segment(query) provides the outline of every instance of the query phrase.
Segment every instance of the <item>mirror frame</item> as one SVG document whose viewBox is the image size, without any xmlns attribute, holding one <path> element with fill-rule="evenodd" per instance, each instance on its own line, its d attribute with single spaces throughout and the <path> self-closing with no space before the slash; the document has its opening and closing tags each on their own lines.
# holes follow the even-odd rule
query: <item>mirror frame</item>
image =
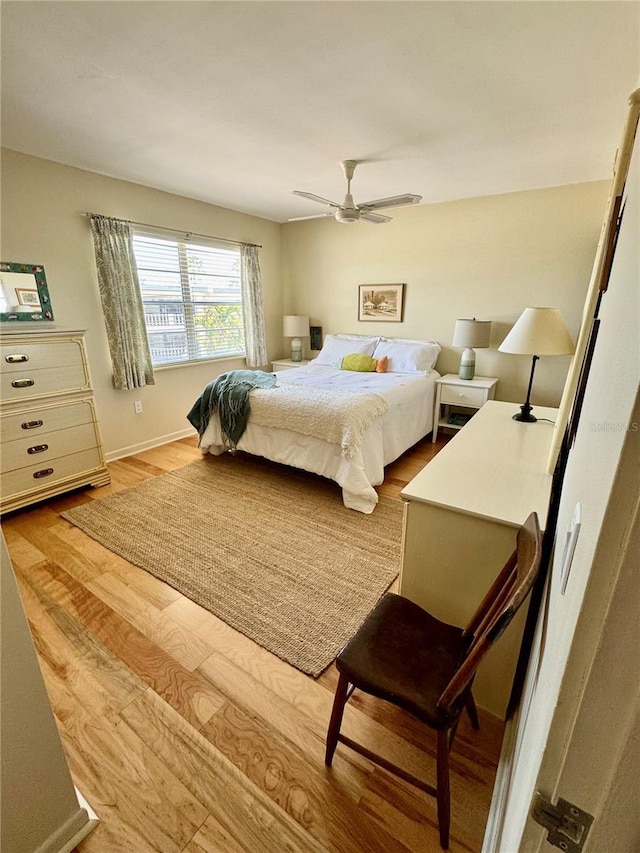
<svg viewBox="0 0 640 853">
<path fill-rule="evenodd" d="M 11 321 L 53 321 L 53 314 L 49 292 L 43 265 L 36 265 L 11 262 L 0 262 L 0 272 L 22 273 L 34 276 L 40 303 L 42 311 L 26 312 L 0 312 L 0 322 Z"/>
</svg>

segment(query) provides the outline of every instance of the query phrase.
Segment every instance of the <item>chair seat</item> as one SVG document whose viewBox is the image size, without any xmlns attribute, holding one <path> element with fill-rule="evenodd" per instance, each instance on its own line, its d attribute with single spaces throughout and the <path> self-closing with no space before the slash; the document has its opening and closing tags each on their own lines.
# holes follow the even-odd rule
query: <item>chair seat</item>
<svg viewBox="0 0 640 853">
<path fill-rule="evenodd" d="M 467 649 L 467 641 L 462 639 L 463 629 L 442 622 L 408 599 L 388 592 L 378 603 L 354 636 L 337 656 L 337 670 L 359 689 L 403 708 L 435 729 L 446 728 L 459 715 L 464 703 L 462 697 L 447 712 L 438 708 L 437 702 L 454 675 Z"/>
</svg>

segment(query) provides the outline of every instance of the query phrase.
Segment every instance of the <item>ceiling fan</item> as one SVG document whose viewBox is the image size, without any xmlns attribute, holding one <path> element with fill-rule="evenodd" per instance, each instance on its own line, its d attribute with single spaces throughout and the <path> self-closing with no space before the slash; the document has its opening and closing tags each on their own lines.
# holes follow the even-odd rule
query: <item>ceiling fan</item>
<svg viewBox="0 0 640 853">
<path fill-rule="evenodd" d="M 374 200 L 355 205 L 351 192 L 351 183 L 358 160 L 345 160 L 341 164 L 344 175 L 347 181 L 347 190 L 344 201 L 340 204 L 304 191 L 293 191 L 293 194 L 330 206 L 332 210 L 321 214 L 292 218 L 287 221 L 295 221 L 332 216 L 340 223 L 353 223 L 361 219 L 378 224 L 391 221 L 391 217 L 374 212 L 376 210 L 420 203 L 422 196 L 414 194 L 407 194 Z"/>
</svg>

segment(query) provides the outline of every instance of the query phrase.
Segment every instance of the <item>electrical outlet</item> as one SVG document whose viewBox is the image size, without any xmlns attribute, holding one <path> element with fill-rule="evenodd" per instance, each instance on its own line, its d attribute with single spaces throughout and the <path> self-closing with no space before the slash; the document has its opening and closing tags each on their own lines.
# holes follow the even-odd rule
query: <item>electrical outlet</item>
<svg viewBox="0 0 640 853">
<path fill-rule="evenodd" d="M 134 410 L 135 414 L 141 414 L 143 410 L 143 408 L 142 401 L 135 401 L 134 404 Z"/>
</svg>

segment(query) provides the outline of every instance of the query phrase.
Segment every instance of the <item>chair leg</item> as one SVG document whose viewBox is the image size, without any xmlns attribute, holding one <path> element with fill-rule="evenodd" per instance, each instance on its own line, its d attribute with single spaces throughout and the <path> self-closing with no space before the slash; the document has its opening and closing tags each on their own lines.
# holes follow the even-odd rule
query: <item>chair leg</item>
<svg viewBox="0 0 640 853">
<path fill-rule="evenodd" d="M 346 677 L 340 674 L 333 705 L 331 717 L 327 734 L 326 742 L 325 765 L 331 766 L 333 756 L 337 745 L 344 709 L 348 696 L 348 691 L 349 683 Z"/>
<path fill-rule="evenodd" d="M 449 846 L 450 812 L 450 790 L 449 767 L 449 733 L 447 729 L 437 731 L 437 805 L 440 842 L 442 848 L 446 850 Z"/>
<path fill-rule="evenodd" d="M 473 728 L 476 730 L 480 729 L 478 716 L 474 698 L 470 689 L 465 694 L 464 699 L 464 703 Z"/>
</svg>

